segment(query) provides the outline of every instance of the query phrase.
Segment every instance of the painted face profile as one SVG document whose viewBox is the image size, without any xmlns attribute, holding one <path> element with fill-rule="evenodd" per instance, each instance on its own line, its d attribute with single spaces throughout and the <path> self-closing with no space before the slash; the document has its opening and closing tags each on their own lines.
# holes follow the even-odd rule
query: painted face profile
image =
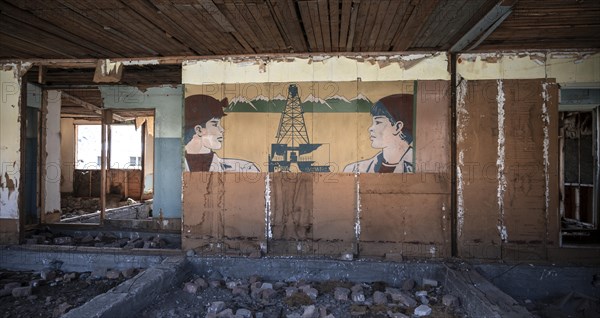
<svg viewBox="0 0 600 318">
<path fill-rule="evenodd" d="M 207 150 L 218 150 L 222 148 L 223 139 L 224 135 L 224 130 L 221 124 L 221 118 L 212 118 L 204 124 L 204 128 L 202 125 L 196 125 L 194 129 L 196 134 L 200 137 L 201 147 Z"/>
<path fill-rule="evenodd" d="M 380 149 L 392 146 L 394 146 L 399 134 L 402 132 L 403 123 L 399 121 L 394 124 L 390 121 L 388 117 L 381 115 L 377 116 L 372 116 L 372 124 L 368 130 L 370 135 L 371 145 L 374 148 Z"/>
</svg>

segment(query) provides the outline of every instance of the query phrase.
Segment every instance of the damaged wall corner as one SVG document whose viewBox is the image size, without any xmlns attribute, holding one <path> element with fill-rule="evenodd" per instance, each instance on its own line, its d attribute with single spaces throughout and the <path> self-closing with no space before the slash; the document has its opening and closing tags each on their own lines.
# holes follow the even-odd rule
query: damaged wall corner
<svg viewBox="0 0 600 318">
<path fill-rule="evenodd" d="M 20 115 L 21 103 L 21 75 L 15 70 L 19 67 L 15 65 L 11 67 L 3 66 L 0 72 L 0 86 L 1 90 L 0 107 L 0 244 L 11 244 L 18 243 L 19 237 L 19 187 L 21 180 L 20 174 L 21 142 L 21 119 Z"/>
</svg>

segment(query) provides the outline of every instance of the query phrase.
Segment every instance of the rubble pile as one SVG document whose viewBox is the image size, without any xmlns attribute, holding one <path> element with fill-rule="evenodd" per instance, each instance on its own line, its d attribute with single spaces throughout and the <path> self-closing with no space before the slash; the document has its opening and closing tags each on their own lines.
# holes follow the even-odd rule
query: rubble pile
<svg viewBox="0 0 600 318">
<path fill-rule="evenodd" d="M 100 210 L 100 199 L 96 198 L 74 197 L 75 196 L 61 195 L 61 218 L 69 218 L 77 216 L 95 212 Z"/>
<path fill-rule="evenodd" d="M 46 267 L 38 272 L 17 272 L 0 270 L 0 317 L 28 317 L 59 317 L 70 310 L 82 305 L 97 295 L 104 293 L 124 281 L 138 274 L 139 269 L 129 268 L 124 270 L 104 269 L 98 269 L 92 272 L 67 272 L 59 270 L 63 262 L 59 261 L 45 262 Z"/>
<path fill-rule="evenodd" d="M 312 282 L 302 281 L 271 282 L 263 280 L 258 276 L 253 276 L 246 279 L 223 278 L 218 272 L 206 277 L 194 277 L 186 281 L 180 289 L 164 295 L 152 306 L 144 310 L 138 317 L 153 317 L 157 318 L 178 317 L 213 318 L 269 318 L 274 317 L 297 318 L 388 317 L 396 318 L 415 317 L 465 317 L 456 296 L 445 293 L 437 281 L 426 278 L 416 282 L 410 278 L 400 286 L 388 286 L 385 282 L 363 283 L 354 283 L 343 281 Z"/>
<path fill-rule="evenodd" d="M 94 247 L 108 247 L 128 249 L 139 248 L 147 249 L 164 248 L 176 248 L 176 242 L 170 242 L 159 235 L 147 237 L 139 237 L 135 238 L 123 237 L 118 237 L 110 232 L 88 233 L 81 236 L 73 236 L 60 233 L 41 232 L 27 236 L 24 244 L 63 245 L 91 246 Z"/>
</svg>

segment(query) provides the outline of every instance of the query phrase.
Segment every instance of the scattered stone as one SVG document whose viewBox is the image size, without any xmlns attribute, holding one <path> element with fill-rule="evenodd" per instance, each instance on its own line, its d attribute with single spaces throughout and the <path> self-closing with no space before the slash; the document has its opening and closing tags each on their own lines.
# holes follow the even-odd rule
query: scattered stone
<svg viewBox="0 0 600 318">
<path fill-rule="evenodd" d="M 336 287 L 334 293 L 334 298 L 339 301 L 346 301 L 348 300 L 348 296 L 350 292 L 350 290 L 346 288 L 340 287 Z"/>
<path fill-rule="evenodd" d="M 285 293 L 286 297 L 290 297 L 294 294 L 298 292 L 298 288 L 294 287 L 286 287 L 285 289 Z"/>
<path fill-rule="evenodd" d="M 91 278 L 94 279 L 102 279 L 106 277 L 107 273 L 107 269 L 105 268 L 97 268 L 99 269 L 95 269 L 91 274 Z"/>
<path fill-rule="evenodd" d="M 45 268 L 40 273 L 41 278 L 47 281 L 50 281 L 55 279 L 56 277 L 56 273 L 55 271 L 51 269 Z"/>
<path fill-rule="evenodd" d="M 225 303 L 222 301 L 215 301 L 217 302 L 212 302 L 207 310 L 208 313 L 215 313 L 213 314 L 219 313 L 225 309 Z"/>
<path fill-rule="evenodd" d="M 427 297 L 425 296 L 420 296 L 419 299 L 419 301 L 422 303 L 420 304 L 427 305 L 429 304 L 429 301 Z"/>
<path fill-rule="evenodd" d="M 128 279 L 134 276 L 136 271 L 135 268 L 130 267 L 130 268 L 125 269 L 121 271 L 121 275 L 122 274 L 124 278 Z"/>
<path fill-rule="evenodd" d="M 189 293 L 194 294 L 196 293 L 198 289 L 198 285 L 192 282 L 186 282 L 183 289 L 184 291 Z"/>
<path fill-rule="evenodd" d="M 303 289 L 305 290 L 302 291 L 312 299 L 314 300 L 318 297 L 318 293 L 317 289 L 308 287 L 310 288 Z"/>
<path fill-rule="evenodd" d="M 232 290 L 232 295 L 248 295 L 248 289 L 243 287 L 238 286 L 233 289 Z"/>
<path fill-rule="evenodd" d="M 194 281 L 195 284 L 198 285 L 199 288 L 203 288 L 203 289 L 208 287 L 209 286 L 205 279 L 201 278 L 196 278 Z"/>
<path fill-rule="evenodd" d="M 386 292 L 390 294 L 390 295 L 394 301 L 398 302 L 407 307 L 413 307 L 417 305 L 417 302 L 409 295 L 402 291 L 400 291 L 394 288 L 388 288 L 387 287 Z"/>
<path fill-rule="evenodd" d="M 257 275 L 253 275 L 249 277 L 248 282 L 251 284 L 253 284 L 257 282 L 261 281 L 261 277 Z"/>
<path fill-rule="evenodd" d="M 304 308 L 304 311 L 301 317 L 302 318 L 315 318 L 319 317 L 319 313 L 314 305 L 309 305 Z"/>
<path fill-rule="evenodd" d="M 241 308 L 236 311 L 236 316 L 238 316 L 244 318 L 250 318 L 252 317 L 252 313 L 251 311 L 247 309 Z"/>
<path fill-rule="evenodd" d="M 432 279 L 424 278 L 423 279 L 423 286 L 427 286 L 428 285 L 433 287 L 437 287 L 438 285 L 438 281 Z"/>
<path fill-rule="evenodd" d="M 221 281 L 219 280 L 211 280 L 209 283 L 210 287 L 217 288 L 221 286 Z"/>
<path fill-rule="evenodd" d="M 264 289 L 273 289 L 273 285 L 270 283 L 262 283 L 261 287 L 259 288 Z"/>
<path fill-rule="evenodd" d="M 262 299 L 265 300 L 269 300 L 274 297 L 277 293 L 275 290 L 271 289 L 264 289 L 262 292 Z"/>
<path fill-rule="evenodd" d="M 58 306 L 58 307 L 54 309 L 53 314 L 54 317 L 59 317 L 66 313 L 68 310 L 72 308 L 72 306 L 66 302 L 62 303 Z"/>
<path fill-rule="evenodd" d="M 408 279 L 404 281 L 402 286 L 402 290 L 407 291 L 408 291 L 412 290 L 415 286 L 415 282 L 414 280 L 409 278 L 410 279 Z"/>
<path fill-rule="evenodd" d="M 388 301 L 387 296 L 385 293 L 379 291 L 375 291 L 373 295 L 373 303 L 377 305 L 383 305 L 387 304 Z"/>
<path fill-rule="evenodd" d="M 427 291 L 420 290 L 422 291 L 416 291 L 415 294 L 416 297 L 427 296 L 428 292 L 427 294 Z"/>
<path fill-rule="evenodd" d="M 348 261 L 352 261 L 353 259 L 353 254 L 351 253 L 343 253 L 340 258 L 340 260 Z"/>
<path fill-rule="evenodd" d="M 234 316 L 232 309 L 228 308 L 222 311 L 217 314 L 216 313 L 216 317 L 221 318 L 233 318 Z"/>
<path fill-rule="evenodd" d="M 65 282 L 69 282 L 77 279 L 77 273 L 73 272 L 72 273 L 68 273 L 64 274 L 63 279 Z"/>
<path fill-rule="evenodd" d="M 192 249 L 190 249 L 186 251 L 186 256 L 188 257 L 192 257 L 196 255 L 196 252 Z"/>
<path fill-rule="evenodd" d="M 53 243 L 57 245 L 68 245 L 73 244 L 73 238 L 71 237 L 66 236 L 64 237 L 56 237 L 53 239 Z"/>
<path fill-rule="evenodd" d="M 28 300 L 33 301 L 38 299 L 38 296 L 36 295 L 31 295 L 27 297 Z"/>
<path fill-rule="evenodd" d="M 114 280 L 119 278 L 120 276 L 120 271 L 113 270 L 109 270 L 108 272 L 107 270 L 106 277 L 109 279 Z"/>
<path fill-rule="evenodd" d="M 240 286 L 240 282 L 238 281 L 228 281 L 226 282 L 226 286 L 228 289 L 232 289 L 238 286 L 239 284 Z"/>
<path fill-rule="evenodd" d="M 453 295 L 449 294 L 442 296 L 442 302 L 445 306 L 452 307 L 457 306 L 459 305 L 459 301 L 457 297 Z"/>
<path fill-rule="evenodd" d="M 12 290 L 8 289 L 0 289 L 0 297 L 2 297 L 7 296 L 12 294 Z"/>
<path fill-rule="evenodd" d="M 352 285 L 351 291 L 354 292 L 362 292 L 363 290 L 363 289 L 362 285 L 358 284 L 357 284 L 353 286 Z"/>
<path fill-rule="evenodd" d="M 420 317 L 427 316 L 431 314 L 432 310 L 429 306 L 425 305 L 421 305 L 416 308 L 415 308 L 414 312 L 415 316 Z"/>
<path fill-rule="evenodd" d="M 362 316 L 366 315 L 367 311 L 367 306 L 352 305 L 350 309 L 350 314 L 353 316 Z"/>
<path fill-rule="evenodd" d="M 17 287 L 12 289 L 12 293 L 13 297 L 26 297 L 31 295 L 32 293 L 32 287 L 30 286 L 26 286 L 28 287 Z"/>
<path fill-rule="evenodd" d="M 81 239 L 81 243 L 87 244 L 88 243 L 92 243 L 90 242 L 94 241 L 94 237 L 91 235 L 89 234 L 87 235 Z"/>
<path fill-rule="evenodd" d="M 353 301 L 355 302 L 359 302 L 361 303 L 365 301 L 365 296 L 363 292 L 362 291 L 358 291 L 356 292 L 352 292 L 351 296 Z"/>
</svg>

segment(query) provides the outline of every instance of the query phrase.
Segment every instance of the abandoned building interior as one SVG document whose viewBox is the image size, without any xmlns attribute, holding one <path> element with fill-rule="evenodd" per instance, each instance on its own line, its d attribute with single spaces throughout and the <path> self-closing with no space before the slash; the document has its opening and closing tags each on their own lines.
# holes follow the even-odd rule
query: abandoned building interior
<svg viewBox="0 0 600 318">
<path fill-rule="evenodd" d="M 600 317 L 600 1 L 588 0 L 126 0 L 79 1 L 0 0 L 0 311 L 11 317 L 53 316 L 58 317 L 301 317 Z M 77 300 L 58 296 L 76 281 L 86 282 Z"/>
</svg>

